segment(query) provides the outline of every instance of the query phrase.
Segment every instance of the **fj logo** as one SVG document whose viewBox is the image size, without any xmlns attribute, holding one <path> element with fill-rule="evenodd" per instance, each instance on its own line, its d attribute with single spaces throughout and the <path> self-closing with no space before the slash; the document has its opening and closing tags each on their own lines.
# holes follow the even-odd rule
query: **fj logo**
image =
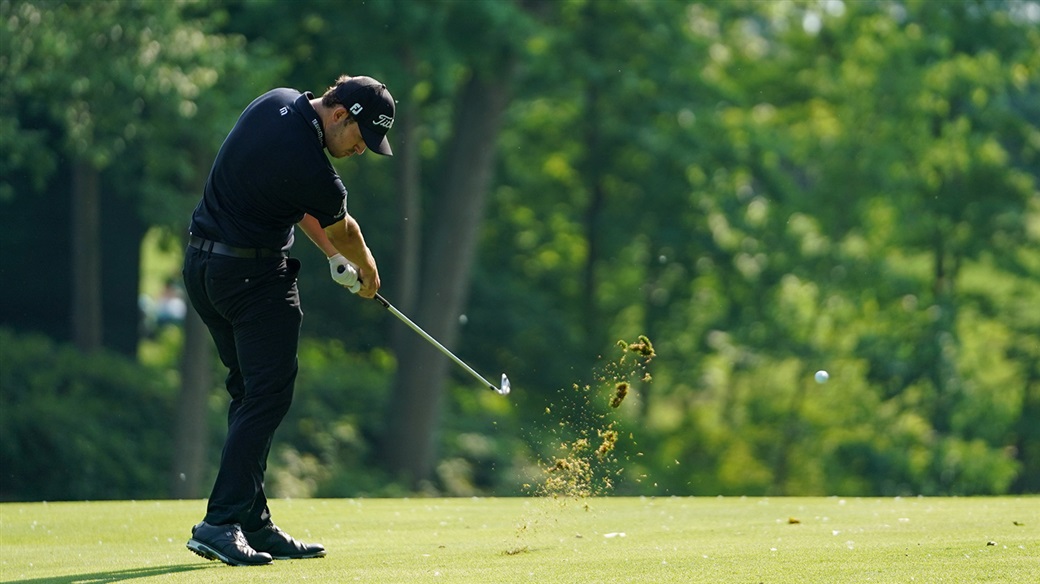
<svg viewBox="0 0 1040 584">
<path fill-rule="evenodd" d="M 378 118 L 379 119 L 374 120 L 372 124 L 379 126 L 383 126 L 389 130 L 391 128 L 394 121 L 394 118 L 381 113 Z"/>
<path fill-rule="evenodd" d="M 281 116 L 284 116 L 288 114 L 289 112 L 288 107 L 282 106 L 279 111 Z"/>
<path fill-rule="evenodd" d="M 360 113 L 363 109 L 363 107 L 358 103 L 356 103 L 351 106 L 350 111 L 355 116 Z"/>
</svg>

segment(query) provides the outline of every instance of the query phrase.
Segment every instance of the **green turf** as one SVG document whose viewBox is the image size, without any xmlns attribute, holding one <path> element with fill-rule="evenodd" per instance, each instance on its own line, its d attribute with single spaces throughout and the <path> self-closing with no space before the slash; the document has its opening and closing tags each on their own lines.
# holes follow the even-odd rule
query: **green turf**
<svg viewBox="0 0 1040 584">
<path fill-rule="evenodd" d="M 753 498 L 596 498 L 583 502 L 536 499 L 415 499 L 272 500 L 276 522 L 301 540 L 322 542 L 330 550 L 327 558 L 279 562 L 267 567 L 233 568 L 201 559 L 184 549 L 190 526 L 201 517 L 203 501 L 0 504 L 0 581 L 41 583 L 182 582 L 320 582 L 421 583 L 592 582 L 821 583 L 838 582 L 1015 583 L 1040 581 L 1040 498 Z"/>
</svg>

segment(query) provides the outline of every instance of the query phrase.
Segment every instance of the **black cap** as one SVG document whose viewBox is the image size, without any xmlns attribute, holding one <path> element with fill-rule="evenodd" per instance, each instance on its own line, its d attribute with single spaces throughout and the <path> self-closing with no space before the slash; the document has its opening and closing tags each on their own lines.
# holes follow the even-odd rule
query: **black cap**
<svg viewBox="0 0 1040 584">
<path fill-rule="evenodd" d="M 392 156 L 392 151 L 386 136 L 394 121 L 395 104 L 392 96 L 384 84 L 370 77 L 356 76 L 341 84 L 334 90 L 337 99 L 352 115 L 358 124 L 367 148 L 379 154 Z"/>
</svg>

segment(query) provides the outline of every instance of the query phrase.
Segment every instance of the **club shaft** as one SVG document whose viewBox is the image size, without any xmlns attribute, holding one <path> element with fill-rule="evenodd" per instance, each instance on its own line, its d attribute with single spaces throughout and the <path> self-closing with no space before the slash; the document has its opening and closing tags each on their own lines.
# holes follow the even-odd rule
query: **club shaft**
<svg viewBox="0 0 1040 584">
<path fill-rule="evenodd" d="M 396 317 L 451 359 L 475 378 L 482 382 L 491 389 L 495 391 L 499 391 L 497 387 L 489 382 L 435 339 L 412 321 L 383 297 L 377 293 L 374 298 Z"/>
</svg>

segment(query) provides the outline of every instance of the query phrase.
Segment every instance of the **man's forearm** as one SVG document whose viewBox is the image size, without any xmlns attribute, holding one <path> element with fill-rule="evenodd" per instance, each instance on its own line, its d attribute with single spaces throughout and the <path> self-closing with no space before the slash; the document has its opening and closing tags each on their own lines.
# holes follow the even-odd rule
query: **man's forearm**
<svg viewBox="0 0 1040 584">
<path fill-rule="evenodd" d="M 320 225 L 317 219 L 312 216 L 305 214 L 298 225 L 315 245 L 325 253 L 326 257 L 330 257 L 338 253 L 336 248 L 329 239 L 325 231 Z"/>
<path fill-rule="evenodd" d="M 366 244 L 359 225 L 353 217 L 347 215 L 343 220 L 327 227 L 324 231 L 326 238 L 337 252 L 356 265 L 366 265 L 371 261 L 370 252 Z"/>
<path fill-rule="evenodd" d="M 357 266 L 362 287 L 358 293 L 361 297 L 372 298 L 380 288 L 380 279 L 375 260 L 365 241 L 359 225 L 351 216 L 347 215 L 344 219 L 326 228 L 325 235 L 335 249 L 345 258 Z"/>
</svg>

